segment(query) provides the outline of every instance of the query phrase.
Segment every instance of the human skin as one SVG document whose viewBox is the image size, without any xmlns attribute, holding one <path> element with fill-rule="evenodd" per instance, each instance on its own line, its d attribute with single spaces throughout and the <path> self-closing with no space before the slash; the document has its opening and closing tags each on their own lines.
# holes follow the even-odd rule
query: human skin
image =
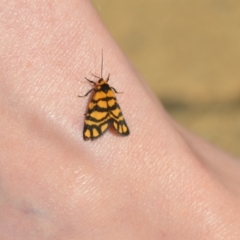
<svg viewBox="0 0 240 240">
<path fill-rule="evenodd" d="M 138 74 L 133 69 L 107 31 L 89 1 L 81 0 L 44 1 L 30 0 L 9 0 L 0 2 L 0 143 L 0 240 L 37 240 L 48 239 L 52 240 L 103 239 L 119 240 L 200 239 L 240 239 L 240 162 L 212 146 L 200 138 L 188 132 L 172 120 Z M 91 74 L 100 75 L 101 48 L 104 52 L 104 78 L 110 73 L 110 84 L 123 94 L 116 95 L 131 132 L 127 137 L 120 137 L 110 129 L 101 137 L 94 141 L 84 141 L 82 137 L 84 115 L 89 98 L 78 98 L 77 95 L 83 95 L 92 87 L 83 77 L 93 78 Z"/>
</svg>

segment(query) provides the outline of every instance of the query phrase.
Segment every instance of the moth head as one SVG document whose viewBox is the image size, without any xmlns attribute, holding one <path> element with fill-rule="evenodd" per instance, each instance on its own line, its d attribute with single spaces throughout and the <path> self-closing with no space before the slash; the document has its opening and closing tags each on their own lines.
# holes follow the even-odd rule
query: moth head
<svg viewBox="0 0 240 240">
<path fill-rule="evenodd" d="M 107 81 L 102 78 L 101 77 L 98 81 L 98 84 L 101 85 L 105 84 L 106 82 Z"/>
</svg>

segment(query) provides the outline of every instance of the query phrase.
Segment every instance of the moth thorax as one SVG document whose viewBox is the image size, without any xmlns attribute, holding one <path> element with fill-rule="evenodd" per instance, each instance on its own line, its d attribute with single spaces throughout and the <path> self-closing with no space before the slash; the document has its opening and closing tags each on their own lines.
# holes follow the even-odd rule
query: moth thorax
<svg viewBox="0 0 240 240">
<path fill-rule="evenodd" d="M 108 83 L 107 83 L 103 80 L 105 82 L 100 83 L 102 84 L 97 88 L 99 89 L 105 93 L 107 93 L 110 89 L 110 87 Z"/>
</svg>

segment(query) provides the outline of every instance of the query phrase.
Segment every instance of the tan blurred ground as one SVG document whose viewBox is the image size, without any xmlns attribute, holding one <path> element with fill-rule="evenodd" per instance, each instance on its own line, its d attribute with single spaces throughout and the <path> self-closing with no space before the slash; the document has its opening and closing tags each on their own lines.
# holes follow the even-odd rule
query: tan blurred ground
<svg viewBox="0 0 240 240">
<path fill-rule="evenodd" d="M 94 0 L 93 2 L 106 25 L 122 49 L 138 70 L 154 90 L 172 116 L 188 128 L 224 149 L 236 155 L 240 156 L 240 50 L 240 0 L 210 0 L 206 1 L 178 0 L 136 0 L 126 1 Z"/>
</svg>

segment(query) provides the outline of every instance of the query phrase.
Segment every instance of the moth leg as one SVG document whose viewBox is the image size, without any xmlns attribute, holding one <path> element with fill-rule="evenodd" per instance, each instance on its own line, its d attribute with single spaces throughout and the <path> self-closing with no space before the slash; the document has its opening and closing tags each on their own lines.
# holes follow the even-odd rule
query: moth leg
<svg viewBox="0 0 240 240">
<path fill-rule="evenodd" d="M 93 81 L 85 77 L 85 79 L 96 86 L 96 83 Z"/>
<path fill-rule="evenodd" d="M 110 88 L 116 93 L 119 93 L 120 94 L 124 92 L 117 92 L 117 90 L 113 87 Z"/>
<path fill-rule="evenodd" d="M 90 92 L 95 91 L 95 88 L 92 88 L 92 89 L 88 91 L 85 95 L 81 96 L 82 95 L 78 95 L 78 97 L 86 97 Z"/>
<path fill-rule="evenodd" d="M 102 78 L 97 76 L 93 74 L 91 75 L 99 79 L 100 79 Z"/>
<path fill-rule="evenodd" d="M 108 82 L 110 78 L 110 73 L 109 73 L 106 81 Z"/>
</svg>

